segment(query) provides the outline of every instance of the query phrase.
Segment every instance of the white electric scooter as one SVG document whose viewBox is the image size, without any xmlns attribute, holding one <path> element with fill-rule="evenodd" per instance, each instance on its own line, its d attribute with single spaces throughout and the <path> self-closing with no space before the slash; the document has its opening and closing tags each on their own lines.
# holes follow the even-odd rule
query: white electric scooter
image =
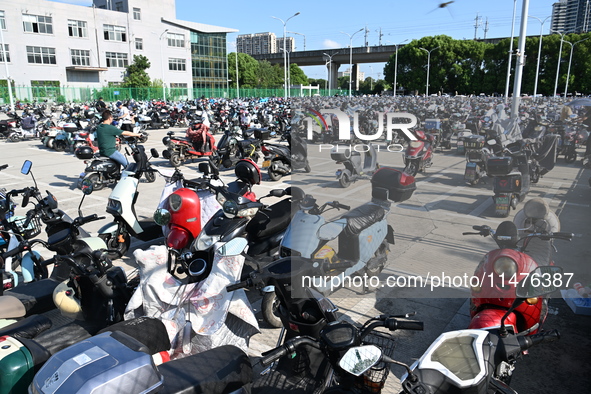
<svg viewBox="0 0 591 394">
<path fill-rule="evenodd" d="M 104 226 L 98 231 L 99 237 L 103 239 L 110 250 L 116 250 L 120 256 L 109 256 L 115 258 L 125 255 L 130 246 L 132 236 L 143 241 L 153 240 L 163 235 L 161 227 L 152 222 L 139 222 L 134 207 L 138 197 L 138 184 L 143 174 L 147 177 L 155 177 L 154 171 L 149 164 L 149 160 L 142 145 L 137 145 L 137 150 L 134 154 L 135 163 L 131 163 L 122 171 L 120 179 L 109 196 L 106 211 L 114 216 L 114 221 Z M 159 157 L 158 151 L 152 147 L 150 159 Z"/>
</svg>

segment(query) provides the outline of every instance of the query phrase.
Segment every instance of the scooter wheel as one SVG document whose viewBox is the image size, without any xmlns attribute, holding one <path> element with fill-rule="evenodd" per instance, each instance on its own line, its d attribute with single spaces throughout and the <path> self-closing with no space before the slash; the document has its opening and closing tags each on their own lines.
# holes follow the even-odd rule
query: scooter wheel
<svg viewBox="0 0 591 394">
<path fill-rule="evenodd" d="M 270 169 L 269 167 L 268 174 L 271 180 L 275 181 L 279 181 L 283 176 L 281 173 L 273 171 L 271 167 Z"/>
<path fill-rule="evenodd" d="M 570 152 L 565 155 L 565 162 L 570 164 L 571 163 L 575 162 L 577 158 L 577 153 L 575 152 Z"/>
<path fill-rule="evenodd" d="M 170 158 L 169 160 L 172 166 L 174 167 L 178 167 L 182 165 L 183 161 L 178 153 L 173 153 Z"/>
<path fill-rule="evenodd" d="M 98 174 L 90 174 L 84 179 L 89 179 L 93 184 L 93 190 L 96 191 L 103 189 L 104 185 L 100 180 Z"/>
<path fill-rule="evenodd" d="M 59 141 L 54 141 L 54 142 L 53 146 L 56 151 L 61 152 L 65 151 L 67 147 L 67 146 L 66 142 L 62 140 L 57 140 Z"/>
<path fill-rule="evenodd" d="M 127 232 L 122 234 L 114 236 L 110 234 L 99 234 L 99 237 L 104 240 L 106 244 L 108 249 L 114 251 L 107 254 L 110 259 L 117 259 L 125 255 L 129 248 L 131 241 L 131 237 Z"/>
<path fill-rule="evenodd" d="M 339 182 L 341 186 L 341 187 L 346 188 L 350 186 L 351 182 L 348 175 L 344 174 L 343 173 L 339 179 Z"/>
<path fill-rule="evenodd" d="M 144 176 L 146 180 L 148 183 L 152 183 L 155 182 L 156 178 L 156 176 L 154 172 L 150 171 L 146 171 L 144 174 Z"/>
<path fill-rule="evenodd" d="M 472 180 L 468 183 L 472 186 L 474 186 L 478 185 L 479 181 L 479 179 L 475 179 L 473 180 Z"/>
<path fill-rule="evenodd" d="M 18 134 L 14 133 L 7 138 L 7 141 L 12 142 L 18 142 L 20 140 L 20 136 Z"/>
<path fill-rule="evenodd" d="M 311 168 L 309 164 L 310 163 L 306 163 L 305 167 L 304 168 L 304 172 L 307 173 L 311 172 Z"/>
<path fill-rule="evenodd" d="M 261 308 L 263 316 L 263 320 L 272 327 L 277 328 L 282 328 L 282 323 L 278 313 L 279 301 L 275 293 L 276 292 L 268 292 L 264 294 L 261 304 Z"/>
</svg>

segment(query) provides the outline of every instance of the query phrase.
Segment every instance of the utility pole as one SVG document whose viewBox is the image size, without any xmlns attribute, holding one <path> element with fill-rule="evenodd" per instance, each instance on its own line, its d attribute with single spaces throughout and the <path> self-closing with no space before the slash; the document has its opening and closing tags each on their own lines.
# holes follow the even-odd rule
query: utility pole
<svg viewBox="0 0 591 394">
<path fill-rule="evenodd" d="M 365 32 L 364 37 L 365 35 L 365 47 L 368 47 L 368 35 L 369 31 L 367 27 L 367 24 L 365 27 L 365 31 L 363 32 Z"/>
<path fill-rule="evenodd" d="M 479 16 L 477 12 L 475 19 L 475 23 L 474 27 L 475 29 L 474 40 L 478 39 L 477 38 L 477 33 L 478 29 L 480 26 L 480 22 L 481 18 Z"/>
<path fill-rule="evenodd" d="M 380 28 L 379 31 L 379 46 L 382 46 L 382 38 L 383 34 L 382 32 L 382 28 Z"/>
<path fill-rule="evenodd" d="M 488 30 L 489 30 L 488 17 L 486 19 L 484 30 L 484 39 L 486 39 Z"/>
</svg>

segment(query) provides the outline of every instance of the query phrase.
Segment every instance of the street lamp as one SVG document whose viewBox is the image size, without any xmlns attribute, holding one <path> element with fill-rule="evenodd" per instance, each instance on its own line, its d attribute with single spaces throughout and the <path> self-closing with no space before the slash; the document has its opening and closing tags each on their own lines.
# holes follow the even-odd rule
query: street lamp
<svg viewBox="0 0 591 394">
<path fill-rule="evenodd" d="M 329 59 L 329 75 L 328 80 L 329 90 L 329 94 L 330 96 L 330 91 L 332 87 L 331 81 L 332 79 L 332 57 L 339 53 L 340 52 L 336 52 L 331 55 L 327 54 L 328 53 L 323 53 L 323 55 L 327 56 Z"/>
<path fill-rule="evenodd" d="M 439 49 L 439 47 L 436 47 L 430 50 L 420 47 L 419 49 L 423 50 L 423 51 L 427 52 L 428 56 L 427 73 L 426 92 L 426 97 L 429 97 L 429 82 L 430 62 L 430 58 L 431 52 L 437 49 Z"/>
<path fill-rule="evenodd" d="M 303 40 L 304 52 L 306 49 L 306 36 L 304 34 L 291 31 L 286 32 L 289 33 L 303 36 Z"/>
<path fill-rule="evenodd" d="M 556 97 L 557 93 L 557 89 L 559 76 L 560 65 L 561 61 L 562 49 L 563 44 L 564 34 L 559 32 L 560 31 L 553 30 L 551 29 L 550 31 L 558 34 L 561 35 L 560 47 L 559 52 L 559 56 L 558 60 L 557 67 L 555 82 L 553 97 Z"/>
<path fill-rule="evenodd" d="M 287 85 L 289 90 L 288 91 L 288 95 L 290 95 L 291 85 L 291 83 L 290 78 L 291 80 L 290 73 L 290 59 L 289 59 L 291 51 L 289 51 L 284 48 L 280 48 L 284 53 L 287 57 L 287 64 L 288 68 L 287 75 Z"/>
<path fill-rule="evenodd" d="M 565 87 L 565 91 L 564 95 L 566 99 L 567 96 L 568 84 L 569 83 L 570 71 L 574 46 L 579 43 L 588 39 L 590 38 L 586 38 L 573 43 L 565 40 L 563 41 L 567 43 L 572 46 L 571 47 L 568 69 L 567 73 L 567 77 Z"/>
<path fill-rule="evenodd" d="M 341 32 L 342 34 L 346 34 L 350 39 L 350 46 L 349 44 L 350 52 L 350 68 L 349 89 L 349 97 L 353 96 L 352 95 L 352 88 L 351 88 L 353 72 L 352 55 L 352 40 L 355 34 L 356 34 L 364 30 L 364 28 L 362 28 L 352 34 Z"/>
<path fill-rule="evenodd" d="M 373 82 L 371 74 L 370 76 L 370 91 L 373 91 Z M 372 75 L 374 73 L 373 68 L 370 64 L 369 68 L 371 69 L 371 73 Z"/>
<path fill-rule="evenodd" d="M 542 42 L 543 35 L 542 37 L 542 35 L 544 23 L 550 18 L 550 16 L 546 17 L 543 21 L 539 18 L 534 16 L 529 15 L 530 18 L 533 18 L 537 20 L 541 23 L 540 32 L 539 45 L 537 62 L 536 69 L 534 88 L 534 101 L 537 96 L 537 89 L 539 73 L 539 68 L 541 56 Z"/>
<path fill-rule="evenodd" d="M 240 96 L 239 91 L 239 82 L 238 63 L 238 51 L 236 46 L 235 58 L 236 57 L 235 61 L 236 75 L 236 92 L 237 98 L 238 100 Z"/>
<path fill-rule="evenodd" d="M 406 39 L 398 44 L 394 44 L 395 46 L 395 67 L 394 78 L 393 93 L 393 97 L 396 97 L 397 79 L 397 72 L 398 46 L 408 41 L 410 39 Z M 386 41 L 389 42 L 391 41 Z"/>
<path fill-rule="evenodd" d="M 517 0 L 514 0 L 513 14 L 512 18 L 511 33 L 510 45 L 508 57 L 508 64 L 506 78 L 506 82 L 504 100 L 505 104 L 508 104 L 509 86 L 511 71 L 511 66 L 513 53 L 514 31 L 515 24 L 516 8 L 516 4 Z"/>
<path fill-rule="evenodd" d="M 1 25 L 0 28 L 0 42 L 2 46 L 2 57 L 5 65 L 7 85 L 8 89 L 10 105 L 10 110 L 14 112 L 14 101 L 12 93 L 11 81 L 10 79 L 8 67 L 8 62 L 6 50 L 4 40 L 3 33 L 3 29 Z"/>
<path fill-rule="evenodd" d="M 295 13 L 295 14 L 288 18 L 284 21 L 282 19 L 272 16 L 271 17 L 278 20 L 282 22 L 283 26 L 283 49 L 287 48 L 286 47 L 286 23 L 291 19 L 296 16 L 300 14 L 300 12 Z M 286 100 L 287 98 L 287 54 L 285 50 L 284 52 L 284 96 Z"/>
<path fill-rule="evenodd" d="M 163 99 L 165 103 L 166 101 L 166 85 L 164 79 L 164 64 L 162 48 L 162 38 L 169 30 L 170 29 L 165 29 L 161 34 L 159 38 L 160 42 L 161 63 L 162 71 L 163 92 Z"/>
</svg>

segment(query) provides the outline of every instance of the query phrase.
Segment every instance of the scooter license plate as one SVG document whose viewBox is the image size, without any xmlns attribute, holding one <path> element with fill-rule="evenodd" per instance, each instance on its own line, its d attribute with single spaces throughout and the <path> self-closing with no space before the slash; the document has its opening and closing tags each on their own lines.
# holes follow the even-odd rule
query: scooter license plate
<svg viewBox="0 0 591 394">
<path fill-rule="evenodd" d="M 476 179 L 476 164 L 474 163 L 467 163 L 464 176 L 464 179 L 468 181 L 472 181 Z"/>
<path fill-rule="evenodd" d="M 262 167 L 263 168 L 268 168 L 271 164 L 271 160 L 265 160 L 264 162 L 263 160 Z"/>
<path fill-rule="evenodd" d="M 506 210 L 509 205 L 509 196 L 498 196 L 500 197 L 496 197 L 495 202 L 496 202 L 495 206 L 496 210 L 501 211 L 502 211 Z"/>
</svg>

